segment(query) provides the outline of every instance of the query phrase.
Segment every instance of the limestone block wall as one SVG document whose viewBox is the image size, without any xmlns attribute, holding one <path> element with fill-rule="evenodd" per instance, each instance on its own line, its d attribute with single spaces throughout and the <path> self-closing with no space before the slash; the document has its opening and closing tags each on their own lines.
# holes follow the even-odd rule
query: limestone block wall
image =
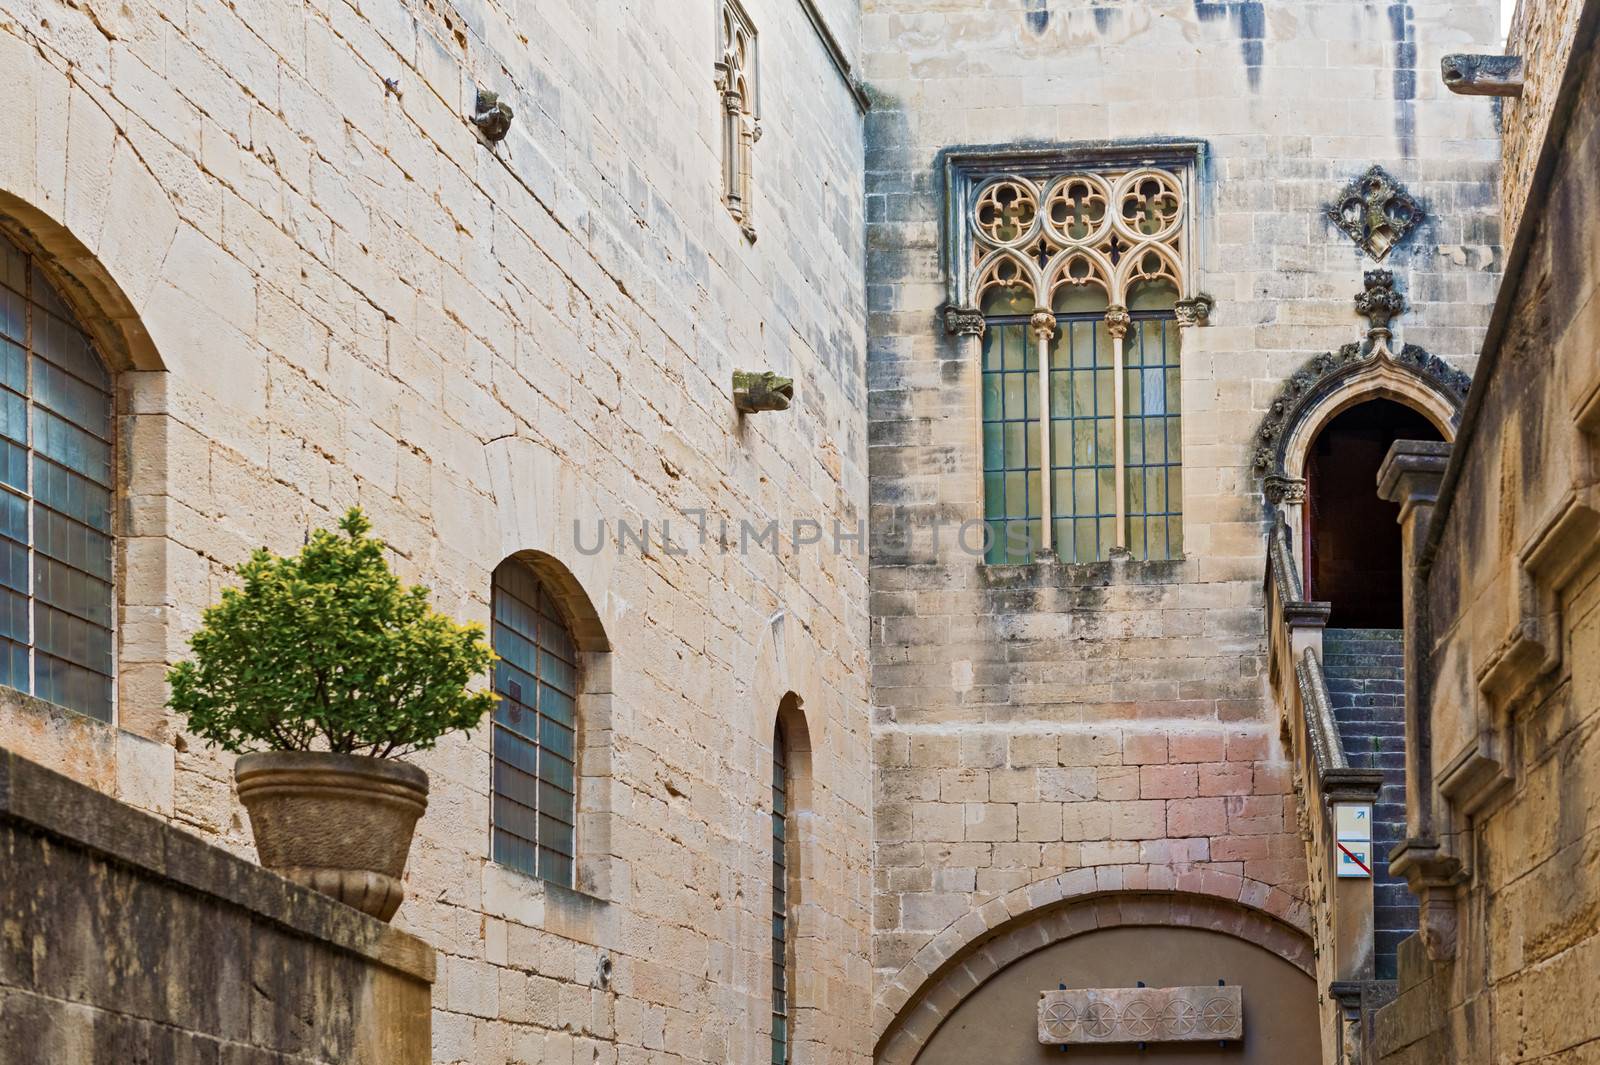
<svg viewBox="0 0 1600 1065">
<path fill-rule="evenodd" d="M 875 102 L 866 127 L 872 520 L 915 530 L 875 551 L 871 570 L 873 727 L 878 760 L 875 966 L 881 979 L 880 1026 L 959 943 L 981 933 L 994 900 L 1090 867 L 1101 890 L 1130 882 L 1200 882 L 1304 924 L 1303 861 L 1275 708 L 1264 701 L 1264 503 L 1249 464 L 1253 436 L 1275 391 L 1309 356 L 1360 338 L 1351 302 L 1368 262 L 1322 211 L 1350 177 L 1380 163 L 1424 204 L 1429 219 L 1384 261 L 1414 309 L 1395 323 L 1400 336 L 1464 367 L 1478 347 L 1498 273 L 1497 135 L 1489 112 L 1459 108 L 1435 74 L 1441 53 L 1494 46 L 1496 5 L 1425 2 L 1376 8 L 1340 3 L 979 3 L 867 0 L 863 67 Z M 999 568 L 980 565 L 947 533 L 937 548 L 927 526 L 982 517 L 975 346 L 944 332 L 939 151 L 955 146 L 1138 143 L 1160 138 L 1204 141 L 1206 160 L 1195 189 L 1197 288 L 1217 299 L 1209 326 L 1184 330 L 1182 368 L 1184 558 L 1171 562 Z"/>
<path fill-rule="evenodd" d="M 1557 93 L 1568 62 L 1583 0 L 1527 0 L 1517 3 L 1504 52 L 1523 57 L 1525 82 L 1521 97 L 1503 99 L 1498 106 L 1503 133 L 1503 166 L 1501 178 L 1501 205 L 1504 231 L 1508 243 L 1522 217 L 1534 168 L 1550 123 Z"/>
<path fill-rule="evenodd" d="M 755 149 L 754 244 L 722 205 L 714 4 L 501 4 L 490 0 L 269 3 L 0 1 L 0 220 L 50 265 L 119 373 L 119 708 L 115 730 L 10 699 L 0 710 L 0 735 L 24 735 L 34 756 L 244 855 L 248 825 L 231 796 L 230 760 L 202 749 L 163 713 L 163 670 L 252 546 L 291 550 L 353 503 L 366 507 L 404 577 L 428 584 L 443 611 L 484 621 L 493 567 L 512 552 L 542 551 L 570 575 L 608 648 L 587 663 L 581 848 L 598 874 L 580 893 L 550 888 L 489 863 L 489 734 L 453 738 L 419 760 L 433 778 L 398 923 L 440 949 L 432 1031 L 434 1061 L 752 1061 L 767 1053 L 770 745 L 780 698 L 798 696 L 811 740 L 811 804 L 799 815 L 803 880 L 797 923 L 797 1061 L 863 1061 L 871 1046 L 858 1003 L 868 994 L 870 788 L 864 554 L 815 548 L 720 545 L 717 522 L 855 524 L 866 514 L 861 114 L 805 9 L 791 0 L 746 0 L 759 34 L 762 137 Z M 800 397 L 790 412 L 739 419 L 729 397 L 735 367 L 795 377 Z M 508 139 L 491 149 L 466 121 L 479 87 L 497 91 L 516 113 Z M 857 39 L 851 4 L 819 7 L 848 53 Z M 616 522 L 651 523 L 651 548 L 620 543 Z M 685 511 L 706 510 L 712 532 L 700 542 Z"/>
<path fill-rule="evenodd" d="M 1565 120 L 1550 127 L 1551 181 L 1528 199 L 1526 261 L 1507 280 L 1493 372 L 1483 381 L 1474 433 L 1451 459 L 1456 481 L 1435 510 L 1437 548 L 1428 577 L 1426 608 L 1430 627 L 1428 709 L 1432 814 L 1444 853 L 1459 863 L 1459 882 L 1439 927 L 1454 934 L 1453 950 L 1426 952 L 1415 940 L 1402 946 L 1400 1000 L 1379 1015 L 1379 1046 L 1384 1061 L 1402 1063 L 1581 1060 L 1600 1039 L 1600 1018 L 1590 1006 L 1600 961 L 1600 883 L 1594 874 L 1600 847 L 1600 670 L 1600 363 L 1600 236 L 1590 211 L 1600 192 L 1592 161 L 1600 150 L 1600 4 L 1572 8 L 1574 49 Z"/>
</svg>

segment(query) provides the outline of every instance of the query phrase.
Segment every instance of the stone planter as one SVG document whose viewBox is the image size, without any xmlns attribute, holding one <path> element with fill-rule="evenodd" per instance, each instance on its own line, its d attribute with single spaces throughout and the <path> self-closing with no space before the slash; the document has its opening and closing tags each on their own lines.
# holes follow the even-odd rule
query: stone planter
<svg viewBox="0 0 1600 1065">
<path fill-rule="evenodd" d="M 265 752 L 240 756 L 235 765 L 237 794 L 248 812 L 261 866 L 387 922 L 403 902 L 402 878 L 416 824 L 427 805 L 428 777 L 419 767 L 393 760 L 316 752 Z"/>
</svg>

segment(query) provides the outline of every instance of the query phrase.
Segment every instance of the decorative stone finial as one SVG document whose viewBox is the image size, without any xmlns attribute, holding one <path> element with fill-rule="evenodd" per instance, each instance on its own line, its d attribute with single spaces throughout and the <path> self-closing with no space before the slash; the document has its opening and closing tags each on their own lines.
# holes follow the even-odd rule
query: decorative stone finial
<svg viewBox="0 0 1600 1065">
<path fill-rule="evenodd" d="M 1441 58 L 1441 71 L 1443 82 L 1451 92 L 1463 95 L 1521 97 L 1524 85 L 1524 70 L 1522 57 L 1512 55 L 1464 54 L 1449 54 Z"/>
<path fill-rule="evenodd" d="M 768 411 L 783 411 L 789 409 L 794 396 L 794 384 L 792 379 L 781 377 L 772 372 L 755 372 L 735 370 L 733 374 L 733 394 L 735 407 L 742 415 Z"/>
<path fill-rule="evenodd" d="M 1108 308 L 1105 314 L 1105 320 L 1108 331 L 1113 338 L 1119 339 L 1124 338 L 1131 322 L 1131 316 L 1125 307 L 1115 305 Z"/>
<path fill-rule="evenodd" d="M 481 89 L 477 91 L 475 111 L 471 121 L 491 144 L 501 142 L 508 133 L 513 115 L 512 109 L 500 100 L 497 93 Z"/>
<path fill-rule="evenodd" d="M 1325 210 L 1327 217 L 1373 259 L 1379 261 L 1426 217 L 1426 212 L 1400 183 L 1379 166 L 1375 165 L 1349 183 Z"/>
<path fill-rule="evenodd" d="M 980 336 L 984 335 L 986 328 L 986 322 L 981 312 L 975 309 L 946 306 L 944 314 L 945 327 L 948 333 L 953 335 Z"/>
<path fill-rule="evenodd" d="M 1173 305 L 1179 327 L 1199 326 L 1207 324 L 1215 302 L 1208 294 L 1198 293 L 1194 296 L 1179 300 Z"/>
<path fill-rule="evenodd" d="M 1392 319 L 1402 313 L 1406 307 L 1403 295 L 1394 289 L 1394 277 L 1392 271 L 1384 269 L 1377 269 L 1364 272 L 1364 289 L 1354 297 L 1357 313 L 1369 320 L 1369 338 L 1375 338 L 1380 335 L 1386 339 L 1391 335 L 1389 326 Z"/>
</svg>

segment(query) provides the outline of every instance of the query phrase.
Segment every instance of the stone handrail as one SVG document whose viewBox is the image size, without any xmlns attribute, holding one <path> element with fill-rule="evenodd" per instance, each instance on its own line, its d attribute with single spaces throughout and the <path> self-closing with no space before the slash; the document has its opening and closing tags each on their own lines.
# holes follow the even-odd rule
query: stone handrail
<svg viewBox="0 0 1600 1065">
<path fill-rule="evenodd" d="M 1317 978 L 1322 997 L 1323 1061 L 1360 1062 L 1365 1038 L 1360 988 L 1372 980 L 1375 949 L 1372 880 L 1337 878 L 1336 803 L 1373 803 L 1383 780 L 1381 771 L 1351 768 L 1341 739 L 1321 661 L 1323 629 L 1330 614 L 1330 604 L 1307 600 L 1285 522 L 1279 514 L 1269 534 L 1266 582 L 1269 677 L 1291 763 L 1308 867 L 1307 893 L 1318 938 Z"/>
</svg>

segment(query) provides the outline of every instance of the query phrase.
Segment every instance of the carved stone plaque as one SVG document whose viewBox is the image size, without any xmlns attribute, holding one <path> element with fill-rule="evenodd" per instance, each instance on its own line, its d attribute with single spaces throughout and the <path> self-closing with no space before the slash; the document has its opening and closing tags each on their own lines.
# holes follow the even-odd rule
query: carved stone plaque
<svg viewBox="0 0 1600 1065">
<path fill-rule="evenodd" d="M 1038 1019 L 1039 1043 L 1048 1045 L 1153 1042 L 1238 1040 L 1243 1038 L 1242 989 L 1238 986 L 1200 986 L 1192 987 L 1071 989 L 1041 992 Z"/>
</svg>

